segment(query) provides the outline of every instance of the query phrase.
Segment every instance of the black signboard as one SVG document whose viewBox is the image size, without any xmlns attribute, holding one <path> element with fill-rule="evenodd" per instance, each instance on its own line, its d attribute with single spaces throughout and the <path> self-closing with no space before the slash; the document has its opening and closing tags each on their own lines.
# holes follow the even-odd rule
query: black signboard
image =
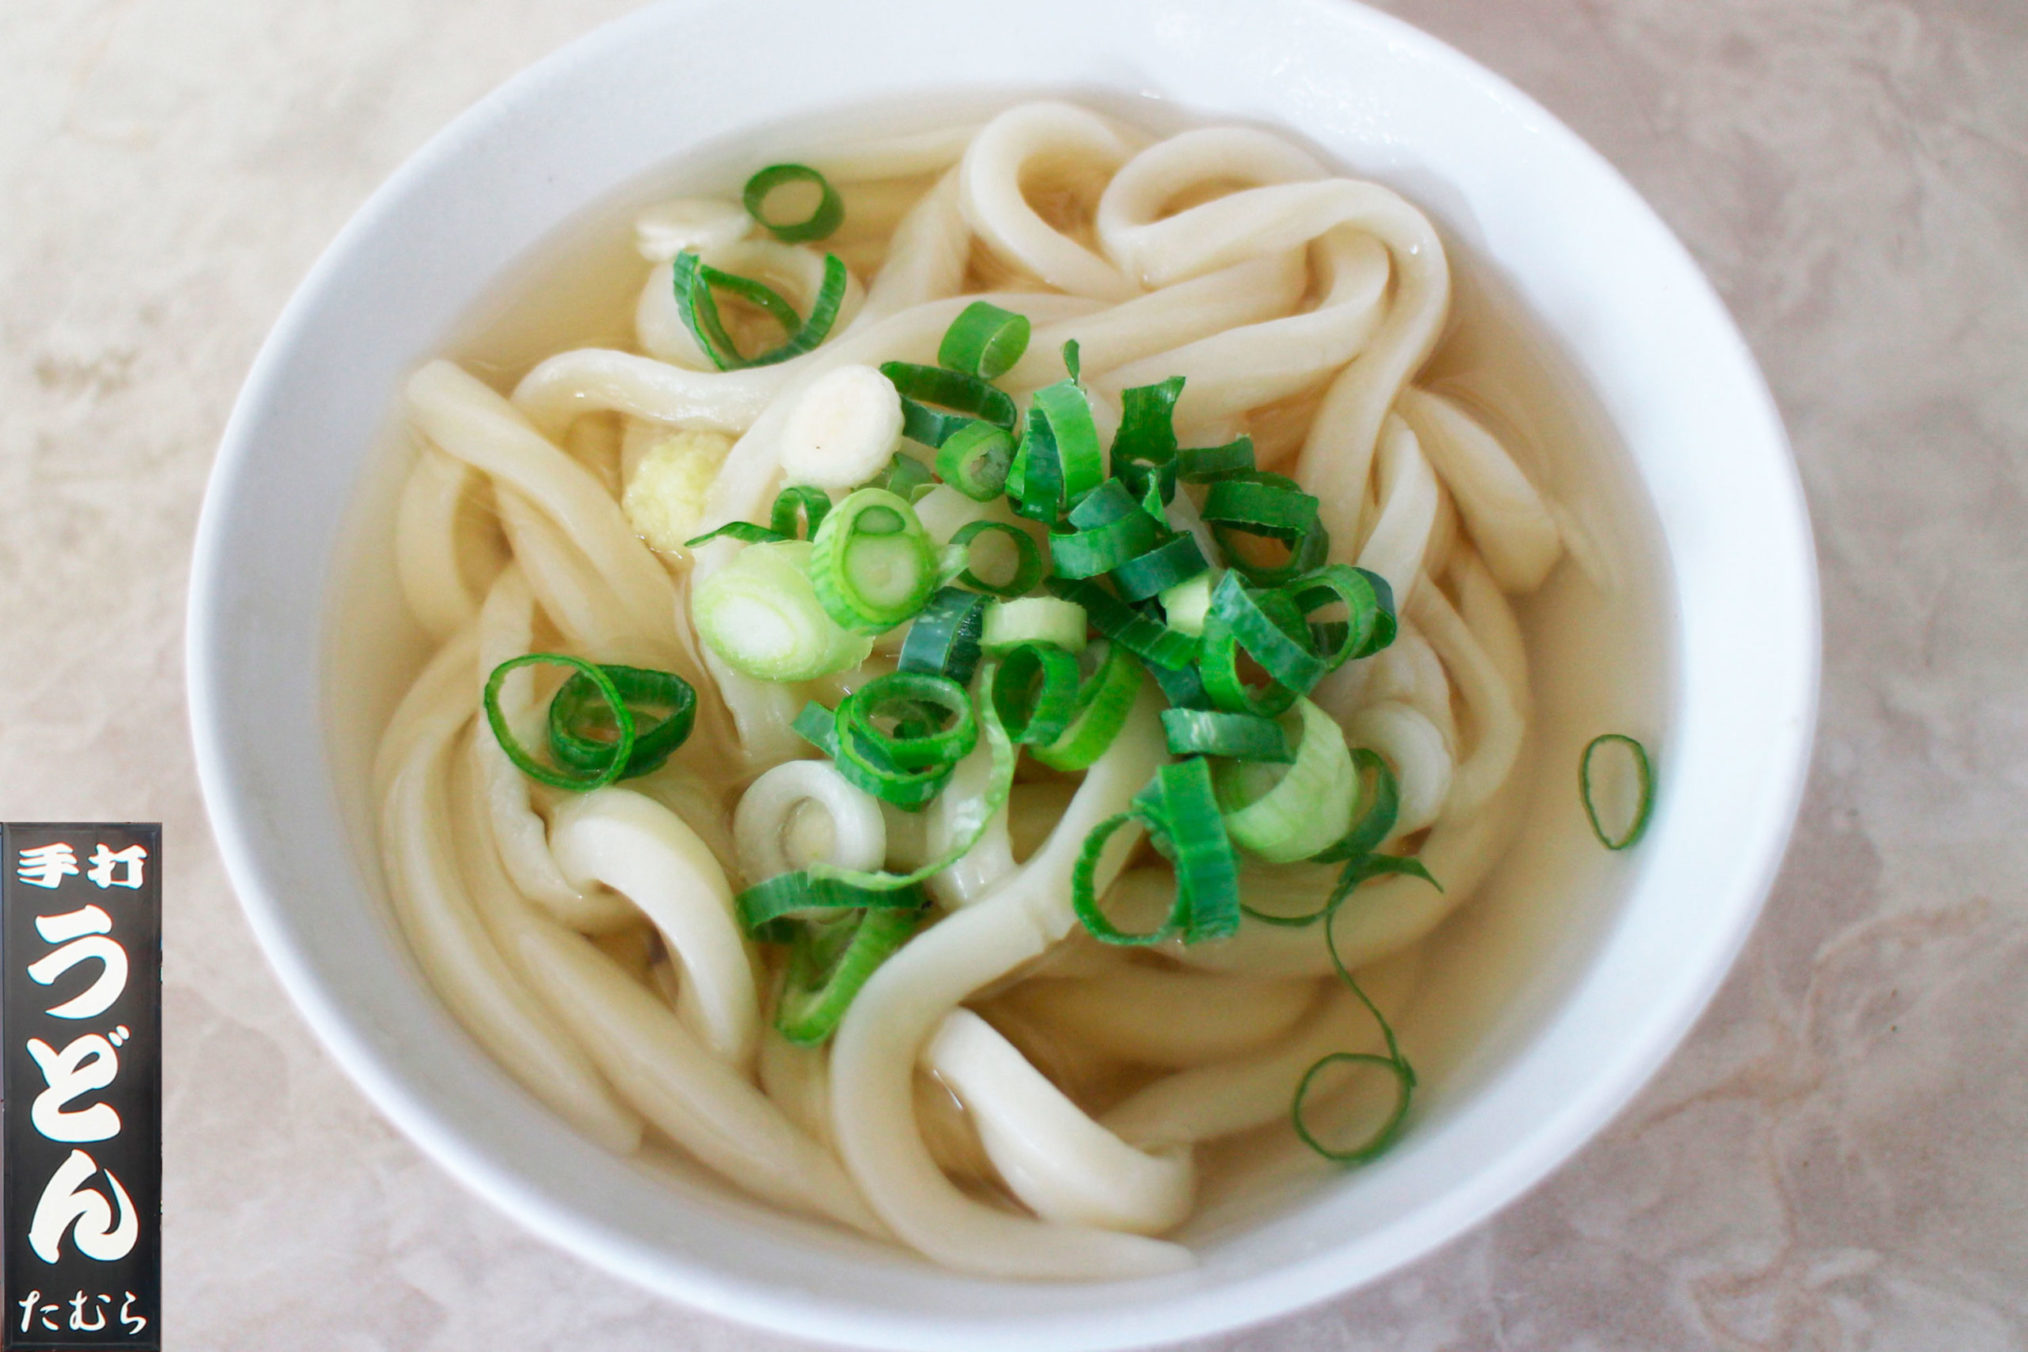
<svg viewBox="0 0 2028 1352">
<path fill-rule="evenodd" d="M 155 824 L 23 824 L 0 827 L 0 936 L 0 1038 L 4 1038 L 4 1099 L 0 1099 L 0 1136 L 4 1136 L 4 1322 L 0 1350 L 160 1349 L 160 827 Z"/>
</svg>

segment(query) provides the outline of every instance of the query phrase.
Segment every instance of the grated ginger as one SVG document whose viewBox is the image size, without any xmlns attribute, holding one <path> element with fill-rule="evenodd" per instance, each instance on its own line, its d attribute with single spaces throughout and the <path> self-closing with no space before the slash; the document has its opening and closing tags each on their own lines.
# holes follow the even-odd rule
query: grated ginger
<svg viewBox="0 0 2028 1352">
<path fill-rule="evenodd" d="M 659 437 L 647 447 L 626 484 L 621 504 L 629 523 L 654 551 L 668 553 L 681 552 L 684 541 L 696 535 L 703 517 L 706 495 L 732 444 L 731 437 L 709 430 L 674 430 Z"/>
</svg>

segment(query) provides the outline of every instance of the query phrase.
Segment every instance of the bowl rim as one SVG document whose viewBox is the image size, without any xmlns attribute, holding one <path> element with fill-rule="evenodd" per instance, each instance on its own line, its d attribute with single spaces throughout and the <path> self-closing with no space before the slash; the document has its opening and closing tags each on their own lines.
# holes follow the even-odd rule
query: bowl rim
<svg viewBox="0 0 2028 1352">
<path fill-rule="evenodd" d="M 1109 1306 L 1074 1312 L 996 1334 L 966 1320 L 888 1312 L 686 1266 L 680 1259 L 634 1246 L 482 1154 L 381 1056 L 338 991 L 327 988 L 306 952 L 251 822 L 260 788 L 231 747 L 225 714 L 236 680 L 222 602 L 233 560 L 223 521 L 263 448 L 264 405 L 285 359 L 315 328 L 334 278 L 411 191 L 457 161 L 503 112 L 681 13 L 731 7 L 732 0 L 662 0 L 594 29 L 515 75 L 451 121 L 382 183 L 336 235 L 293 294 L 255 359 L 223 435 L 197 530 L 185 633 L 191 721 L 200 785 L 227 873 L 266 959 L 316 1035 L 375 1106 L 436 1161 L 479 1195 L 588 1260 L 649 1289 L 752 1324 L 812 1338 L 870 1346 L 1126 1346 L 1223 1332 L 1316 1303 L 1423 1257 L 1537 1186 L 1600 1132 L 1662 1068 L 1726 980 L 1775 883 L 1801 805 L 1811 759 L 1821 681 L 1821 599 L 1806 500 L 1778 409 L 1747 343 L 1688 249 L 1609 161 L 1508 80 L 1405 21 L 1348 0 L 1281 0 L 1321 21 L 1352 24 L 1450 69 L 1482 88 L 1631 209 L 1686 277 L 1696 303 L 1714 311 L 1728 350 L 1718 354 L 1744 382 L 1737 392 L 1775 456 L 1784 536 L 1772 544 L 1802 592 L 1806 615 L 1789 658 L 1795 724 L 1759 835 L 1740 844 L 1750 880 L 1711 952 L 1722 955 L 1636 1045 L 1520 1136 L 1504 1157 L 1385 1231 L 1397 1254 L 1349 1280 L 1336 1271 L 1335 1251 L 1197 1294 L 1170 1311 L 1126 1324 Z"/>
</svg>

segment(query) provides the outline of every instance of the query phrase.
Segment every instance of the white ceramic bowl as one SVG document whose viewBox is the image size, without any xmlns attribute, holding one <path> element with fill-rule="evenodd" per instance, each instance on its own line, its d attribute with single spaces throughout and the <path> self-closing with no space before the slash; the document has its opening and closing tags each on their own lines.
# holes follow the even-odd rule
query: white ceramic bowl
<svg viewBox="0 0 2028 1352">
<path fill-rule="evenodd" d="M 1398 21 L 1334 0 L 886 0 L 878 7 L 795 0 L 700 0 L 651 7 L 587 37 L 505 86 L 450 126 L 373 197 L 306 279 L 258 359 L 225 437 L 200 525 L 190 617 L 191 700 L 202 781 L 219 841 L 248 915 L 279 976 L 336 1057 L 389 1116 L 447 1168 L 533 1229 L 643 1285 L 734 1317 L 813 1337 L 878 1346 L 1067 1349 L 1168 1341 L 1264 1319 L 1371 1279 L 1458 1235 L 1546 1175 L 1623 1106 L 1683 1036 L 1726 972 L 1770 887 L 1799 798 L 1814 719 L 1818 640 L 1813 552 L 1797 479 L 1776 413 L 1745 345 L 1686 252 L 1610 166 L 1505 82 Z M 364 788 L 379 628 L 335 625 L 349 512 L 386 494 L 385 425 L 402 380 L 531 248 L 586 205 L 692 146 L 853 104 L 904 102 L 984 89 L 1165 97 L 1201 114 L 1289 127 L 1356 171 L 1397 184 L 1506 280 L 1596 398 L 1656 508 L 1675 613 L 1664 625 L 1669 698 L 1660 813 L 1612 895 L 1516 996 L 1500 1038 L 1423 1100 L 1415 1131 L 1384 1161 L 1206 1241 L 1194 1271 L 1140 1284 L 1034 1286 L 987 1283 L 831 1238 L 695 1180 L 654 1187 L 540 1110 L 454 1025 L 422 984 L 390 922 L 371 855 Z M 367 550 L 364 606 L 353 617 L 392 613 L 385 550 Z"/>
</svg>

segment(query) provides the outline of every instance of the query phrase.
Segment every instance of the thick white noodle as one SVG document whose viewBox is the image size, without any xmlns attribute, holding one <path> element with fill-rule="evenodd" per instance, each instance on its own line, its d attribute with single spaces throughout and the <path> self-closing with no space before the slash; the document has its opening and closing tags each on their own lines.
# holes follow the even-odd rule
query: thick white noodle
<svg viewBox="0 0 2028 1352">
<path fill-rule="evenodd" d="M 564 878 L 549 850 L 546 822 L 533 806 L 531 782 L 511 761 L 489 729 L 474 741 L 472 754 L 502 864 L 518 892 L 545 909 L 555 920 L 585 932 L 604 932 L 626 924 L 638 914 L 622 899 L 597 889 L 583 893 Z M 490 672 L 501 663 L 533 649 L 533 597 L 518 564 L 508 565 L 496 581 L 481 612 L 476 687 L 481 691 Z M 534 697 L 535 670 L 524 667 L 507 674 L 497 695 L 500 709 L 522 745 L 540 745 L 544 708 Z"/>
<path fill-rule="evenodd" d="M 533 979 L 622 1095 L 653 1124 L 715 1171 L 761 1197 L 797 1211 L 826 1216 L 867 1234 L 885 1233 L 833 1156 L 740 1073 L 703 1046 L 676 1015 L 590 942 L 559 927 L 538 922 L 521 935 L 522 958 Z"/>
<path fill-rule="evenodd" d="M 1380 575 L 1389 582 L 1398 613 L 1410 610 L 1437 515 L 1439 486 L 1420 450 L 1414 433 L 1400 418 L 1390 417 L 1383 429 L 1377 461 L 1380 508 L 1374 527 L 1359 550 L 1357 565 Z"/>
<path fill-rule="evenodd" d="M 1448 796 L 1454 770 L 1453 761 L 1442 734 L 1428 718 L 1409 705 L 1390 700 L 1367 704 L 1342 724 L 1349 743 L 1376 751 L 1388 762 L 1396 777 L 1400 796 L 1396 822 L 1383 847 L 1434 823 Z"/>
<path fill-rule="evenodd" d="M 1239 1056 L 1283 1036 L 1311 1005 L 1316 993 L 1313 982 L 1296 980 L 1229 977 L 1132 965 L 1119 967 L 1087 979 L 1030 979 L 1015 987 L 1006 998 L 1015 1008 L 1073 1039 L 1083 1048 L 1129 1061 L 1162 1067 L 1188 1067 Z"/>
<path fill-rule="evenodd" d="M 1262 1052 L 1192 1069 L 1156 1081 L 1118 1104 L 1100 1120 L 1122 1139 L 1146 1149 L 1182 1145 L 1225 1136 L 1288 1116 L 1300 1076 L 1319 1059 L 1334 1052 L 1381 1052 L 1383 1043 L 1377 1024 L 1351 991 L 1334 981 L 1326 995 L 1309 1003 L 1307 1018 L 1280 1042 Z M 1419 945 L 1358 971 L 1361 987 L 1391 1021 L 1398 1021 L 1411 996 L 1422 963 Z M 1317 988 L 1304 982 L 1306 994 Z"/>
<path fill-rule="evenodd" d="M 946 1015 L 923 1053 L 923 1064 L 957 1095 L 969 1110 L 989 1160 L 1012 1192 L 1046 1221 L 1140 1234 L 1158 1234 L 1187 1217 L 1194 1197 L 1195 1177 L 1189 1150 L 1143 1151 L 1128 1145 L 1081 1110 L 991 1025 L 962 1007 Z"/>
<path fill-rule="evenodd" d="M 639 1122 L 616 1110 L 578 1050 L 561 1033 L 549 1013 L 516 980 L 466 897 L 445 827 L 449 807 L 444 783 L 450 747 L 472 714 L 468 680 L 477 645 L 469 628 L 447 644 L 411 689 L 385 735 L 376 759 L 381 791 L 380 843 L 397 917 L 428 980 L 460 1022 L 515 1079 L 588 1137 L 616 1151 L 631 1151 L 638 1142 Z"/>
<path fill-rule="evenodd" d="M 459 518 L 475 479 L 469 467 L 432 446 L 424 446 L 404 485 L 398 508 L 395 537 L 397 571 L 408 607 L 432 639 L 440 643 L 472 622 L 479 605 L 462 570 L 459 546 Z"/>
<path fill-rule="evenodd" d="M 1126 300 L 1141 289 L 1113 264 L 1045 221 L 1027 199 L 1030 170 L 1079 168 L 1108 174 L 1128 159 L 1134 148 L 1113 124 L 1089 111 L 1069 104 L 1039 102 L 1016 106 L 991 120 L 968 146 L 959 168 L 960 205 L 974 233 L 1000 260 L 1064 293 L 1110 301 Z"/>
<path fill-rule="evenodd" d="M 514 391 L 514 405 L 548 435 L 557 436 L 581 415 L 605 409 L 670 426 L 742 433 L 756 420 L 776 393 L 795 376 L 795 361 L 725 372 L 690 370 L 650 357 L 609 349 L 587 348 L 568 351 L 547 359 L 524 376 Z"/>
<path fill-rule="evenodd" d="M 537 431 L 513 406 L 486 385 L 445 360 L 429 362 L 411 378 L 408 389 L 410 416 L 425 436 L 448 453 L 515 488 L 549 515 L 596 569 L 639 633 L 647 637 L 669 634 L 674 622 L 674 595 L 669 577 L 627 526 L 616 502 L 587 470 Z"/>
<path fill-rule="evenodd" d="M 1057 942 L 1075 922 L 1069 900 L 1069 876 L 1086 834 L 1100 821 L 1122 810 L 1163 759 L 1155 696 L 1144 690 L 1122 733 L 1088 773 L 1060 827 L 1041 851 L 983 901 L 950 915 L 920 934 L 875 972 L 841 1021 L 832 1052 L 834 1128 L 842 1155 L 869 1202 L 896 1233 L 937 1262 L 980 1275 L 1033 1279 L 1091 1279 L 1155 1274 L 1189 1265 L 1190 1251 L 1161 1241 L 1015 1216 L 971 1199 L 944 1177 L 925 1145 L 915 1117 L 913 1079 L 916 1059 L 943 1017 L 962 1000 Z M 1101 863 L 1101 881 L 1117 871 L 1130 833 L 1122 831 Z"/>
<path fill-rule="evenodd" d="M 710 849 L 673 811 L 630 789 L 607 787 L 580 796 L 558 807 L 551 824 L 551 849 L 566 878 L 583 890 L 602 884 L 630 899 L 657 927 L 672 957 L 681 965 L 680 1014 L 716 1057 L 736 1067 L 750 1066 L 759 1033 L 758 1004 L 752 960 L 735 918 L 732 889 Z"/>
<path fill-rule="evenodd" d="M 1562 537 L 1539 491 L 1495 438 L 1453 401 L 1412 387 L 1402 392 L 1400 410 L 1423 443 L 1424 452 L 1445 481 L 1476 547 L 1504 591 L 1516 594 L 1532 593 L 1541 583 L 1562 552 Z"/>
<path fill-rule="evenodd" d="M 878 801 L 848 782 L 831 763 L 816 759 L 785 762 L 764 772 L 745 790 L 735 811 L 733 828 L 735 844 L 742 874 L 754 883 L 809 866 L 820 858 L 845 871 L 870 871 L 880 868 L 887 852 L 885 824 Z M 820 849 L 810 852 L 796 848 L 806 833 L 800 819 L 814 809 L 825 817 Z"/>
</svg>

